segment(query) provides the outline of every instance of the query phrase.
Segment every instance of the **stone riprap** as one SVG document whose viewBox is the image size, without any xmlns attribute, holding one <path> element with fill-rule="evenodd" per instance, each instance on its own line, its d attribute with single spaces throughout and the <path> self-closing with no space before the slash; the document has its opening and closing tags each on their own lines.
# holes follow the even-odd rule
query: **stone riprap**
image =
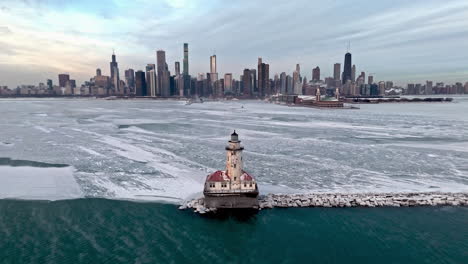
<svg viewBox="0 0 468 264">
<path fill-rule="evenodd" d="M 353 194 L 317 193 L 313 194 L 270 194 L 259 197 L 259 209 L 299 207 L 378 207 L 402 207 L 425 206 L 468 206 L 468 193 L 375 193 Z M 216 211 L 216 208 L 206 208 L 204 204 L 204 198 L 200 198 L 184 202 L 178 209 L 194 209 L 195 212 L 202 214 Z"/>
</svg>

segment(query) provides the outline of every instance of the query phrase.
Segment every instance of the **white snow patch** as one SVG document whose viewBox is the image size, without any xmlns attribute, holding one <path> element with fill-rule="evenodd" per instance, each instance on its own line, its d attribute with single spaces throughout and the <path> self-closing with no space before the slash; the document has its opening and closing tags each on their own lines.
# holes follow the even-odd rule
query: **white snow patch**
<svg viewBox="0 0 468 264">
<path fill-rule="evenodd" d="M 0 198 L 25 199 L 52 200 L 69 199 L 80 198 L 84 196 L 79 186 L 73 176 L 73 167 L 57 168 L 19 167 L 0 166 Z"/>
</svg>

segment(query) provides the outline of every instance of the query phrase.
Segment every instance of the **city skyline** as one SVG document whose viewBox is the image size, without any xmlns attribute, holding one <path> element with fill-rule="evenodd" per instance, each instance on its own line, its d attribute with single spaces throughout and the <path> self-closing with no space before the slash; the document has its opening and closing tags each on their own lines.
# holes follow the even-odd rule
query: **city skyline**
<svg viewBox="0 0 468 264">
<path fill-rule="evenodd" d="M 447 1 L 442 7 L 435 1 L 424 1 L 381 3 L 366 2 L 366 8 L 356 9 L 354 5 L 338 1 L 322 3 L 305 1 L 293 5 L 276 2 L 249 3 L 232 5 L 228 3 L 193 1 L 136 1 L 148 7 L 145 11 L 133 9 L 130 2 L 120 1 L 101 1 L 94 7 L 88 0 L 77 3 L 65 1 L 40 1 L 36 0 L 19 2 L 7 0 L 4 4 L 0 4 L 0 59 L 0 85 L 16 86 L 22 84 L 35 84 L 55 77 L 59 73 L 70 73 L 79 84 L 88 79 L 98 67 L 103 69 L 103 74 L 108 75 L 109 52 L 114 48 L 119 57 L 119 69 L 144 70 L 144 65 L 155 63 L 154 52 L 161 49 L 166 51 L 166 60 L 171 70 L 175 61 L 183 62 L 184 57 L 181 48 L 185 42 L 190 44 L 189 75 L 210 72 L 206 57 L 216 54 L 219 74 L 230 73 L 238 77 L 245 68 L 256 69 L 257 58 L 261 57 L 270 64 L 270 76 L 283 72 L 292 73 L 297 63 L 301 64 L 301 74 L 310 80 L 313 67 L 320 67 L 322 76 L 333 76 L 333 63 L 341 63 L 343 68 L 343 55 L 350 40 L 354 64 L 358 65 L 358 71 L 373 72 L 377 80 L 391 80 L 400 85 L 435 80 L 453 83 L 459 81 L 464 83 L 468 75 L 465 65 L 468 55 L 462 45 L 468 41 L 468 21 L 462 18 L 468 14 L 468 4 L 464 1 Z M 129 17 L 137 12 L 147 12 L 158 10 L 149 23 L 158 26 L 150 31 L 140 20 Z M 263 7 L 272 17 L 263 17 L 254 23 L 249 18 L 256 15 Z M 290 22 L 274 19 L 280 10 L 291 18 Z M 228 15 L 215 11 L 220 6 L 233 12 Z M 331 27 L 325 24 L 331 20 L 338 22 Z M 348 18 L 354 18 L 348 23 L 337 23 Z M 304 16 L 296 16 L 295 13 L 305 12 Z M 343 13 L 343 7 L 347 12 L 345 17 L 339 15 Z M 196 20 L 195 26 L 186 25 Z"/>
</svg>

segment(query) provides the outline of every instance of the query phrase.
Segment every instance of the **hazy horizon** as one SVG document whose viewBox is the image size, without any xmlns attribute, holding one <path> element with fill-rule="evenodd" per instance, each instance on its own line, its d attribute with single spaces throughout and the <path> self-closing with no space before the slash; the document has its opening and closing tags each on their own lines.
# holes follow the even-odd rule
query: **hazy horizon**
<svg viewBox="0 0 468 264">
<path fill-rule="evenodd" d="M 244 1 L 226 2 L 215 0 L 163 0 L 159 1 L 139 0 L 131 1 L 105 0 L 99 1 L 27 0 L 19 1 L 5 0 L 0 5 L 0 85 L 16 86 L 22 84 L 35 84 L 51 79 L 56 83 L 58 73 L 69 73 L 79 84 L 95 75 L 95 68 L 101 68 L 105 75 L 109 75 L 109 62 L 114 48 L 122 77 L 125 69 L 143 70 L 147 63 L 156 63 L 156 49 L 165 49 L 170 72 L 174 73 L 174 62 L 183 60 L 183 43 L 189 42 L 190 72 L 192 76 L 209 71 L 209 56 L 216 53 L 218 62 L 218 73 L 232 73 L 237 80 L 243 68 L 256 68 L 258 56 L 270 65 L 270 77 L 284 71 L 291 75 L 297 62 L 301 65 L 301 74 L 310 79 L 312 68 L 319 66 L 321 70 L 321 77 L 331 76 L 334 63 L 343 63 L 348 41 L 351 42 L 351 53 L 358 72 L 374 73 L 375 80 L 391 81 L 403 85 L 409 82 L 442 81 L 451 83 L 468 81 L 468 71 L 466 67 L 468 35 L 468 2 L 459 0 L 446 1 L 442 4 L 438 1 L 367 1 L 316 1 L 298 0 L 293 3 L 281 1 Z"/>
</svg>

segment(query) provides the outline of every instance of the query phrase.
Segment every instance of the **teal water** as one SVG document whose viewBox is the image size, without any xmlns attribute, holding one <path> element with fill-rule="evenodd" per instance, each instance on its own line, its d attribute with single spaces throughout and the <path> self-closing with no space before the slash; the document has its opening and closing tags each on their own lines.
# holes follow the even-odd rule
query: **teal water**
<svg viewBox="0 0 468 264">
<path fill-rule="evenodd" d="M 246 219 L 234 217 L 214 219 L 199 216 L 189 211 L 179 211 L 175 205 L 151 203 L 144 203 L 99 199 L 82 199 L 55 202 L 0 200 L 0 263 L 223 263 L 468 263 L 468 208 L 454 207 L 384 208 L 351 208 L 347 209 L 327 208 L 277 209 L 261 211 L 258 215 Z"/>
</svg>

